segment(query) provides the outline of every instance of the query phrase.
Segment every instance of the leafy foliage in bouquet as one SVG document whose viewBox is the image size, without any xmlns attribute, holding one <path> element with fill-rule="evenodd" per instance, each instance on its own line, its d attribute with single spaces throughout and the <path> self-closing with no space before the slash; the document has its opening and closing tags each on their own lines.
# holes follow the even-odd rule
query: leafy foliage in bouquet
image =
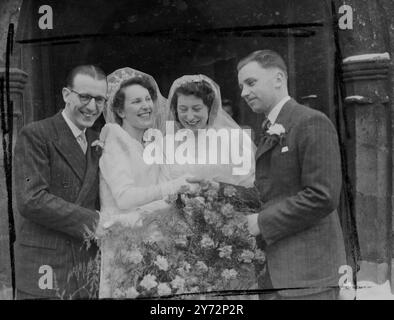
<svg viewBox="0 0 394 320">
<path fill-rule="evenodd" d="M 246 214 L 256 212 L 261 208 L 256 191 L 230 185 L 207 182 L 193 190 L 189 189 L 166 200 L 171 204 L 171 209 L 144 216 L 142 226 L 131 226 L 118 225 L 112 229 L 112 242 L 115 247 L 109 282 L 113 285 L 113 296 L 118 298 L 155 297 L 167 297 L 177 295 L 182 298 L 192 297 L 196 295 L 209 293 L 221 295 L 254 288 L 257 283 L 255 269 L 255 265 L 261 270 L 265 263 L 265 253 L 257 248 L 255 239 L 248 231 Z"/>
</svg>

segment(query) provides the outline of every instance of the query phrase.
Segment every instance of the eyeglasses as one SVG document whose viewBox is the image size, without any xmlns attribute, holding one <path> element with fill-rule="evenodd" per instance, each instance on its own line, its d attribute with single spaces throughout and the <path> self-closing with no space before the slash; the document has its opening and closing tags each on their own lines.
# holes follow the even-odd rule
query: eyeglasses
<svg viewBox="0 0 394 320">
<path fill-rule="evenodd" d="M 95 97 L 88 94 L 82 94 L 72 89 L 68 88 L 68 89 L 76 94 L 77 94 L 81 104 L 85 105 L 89 104 L 92 99 L 94 99 L 97 107 L 103 107 L 106 103 L 108 99 L 104 97 L 100 96 Z"/>
</svg>

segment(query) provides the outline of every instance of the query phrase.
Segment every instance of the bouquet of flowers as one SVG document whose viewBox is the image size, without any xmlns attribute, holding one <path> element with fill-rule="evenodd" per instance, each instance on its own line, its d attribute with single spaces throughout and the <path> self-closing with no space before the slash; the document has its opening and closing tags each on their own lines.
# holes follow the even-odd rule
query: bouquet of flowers
<svg viewBox="0 0 394 320">
<path fill-rule="evenodd" d="M 257 248 L 255 238 L 248 232 L 246 215 L 260 210 L 258 196 L 249 189 L 206 181 L 193 190 L 188 189 L 177 195 L 170 197 L 165 201 L 171 204 L 170 209 L 144 216 L 139 226 L 127 226 L 119 224 L 111 228 L 111 232 L 105 237 L 111 237 L 114 250 L 109 281 L 112 287 L 113 298 L 143 298 L 164 297 L 195 298 L 201 295 L 220 296 L 245 294 L 248 289 L 255 288 L 257 283 L 255 267 L 264 271 L 265 259 L 264 252 Z"/>
</svg>

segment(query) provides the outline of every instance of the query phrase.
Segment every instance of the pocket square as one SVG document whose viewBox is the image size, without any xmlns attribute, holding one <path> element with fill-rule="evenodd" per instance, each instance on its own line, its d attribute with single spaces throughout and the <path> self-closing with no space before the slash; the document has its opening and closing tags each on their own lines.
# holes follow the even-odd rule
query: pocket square
<svg viewBox="0 0 394 320">
<path fill-rule="evenodd" d="M 283 153 L 290 151 L 289 150 L 288 146 L 284 146 L 283 148 L 282 146 L 281 153 Z"/>
</svg>

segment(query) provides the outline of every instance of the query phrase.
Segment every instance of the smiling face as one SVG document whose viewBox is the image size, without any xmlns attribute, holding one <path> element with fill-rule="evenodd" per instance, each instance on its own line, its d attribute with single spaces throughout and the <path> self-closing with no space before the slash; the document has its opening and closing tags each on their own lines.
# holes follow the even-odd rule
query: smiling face
<svg viewBox="0 0 394 320">
<path fill-rule="evenodd" d="M 82 95 L 89 95 L 95 97 L 106 97 L 107 91 L 107 82 L 104 80 L 98 80 L 88 75 L 82 74 L 77 74 L 73 81 L 73 88 L 63 88 L 62 95 L 63 93 L 63 99 L 65 103 L 65 111 L 69 119 L 81 130 L 83 130 L 92 126 L 103 110 L 104 106 L 98 107 L 94 98 L 87 104 L 82 104 L 76 92 Z"/>
<path fill-rule="evenodd" d="M 268 114 L 277 102 L 276 90 L 282 85 L 282 80 L 280 75 L 278 79 L 278 68 L 267 68 L 269 69 L 262 68 L 258 62 L 254 61 L 248 63 L 239 70 L 238 75 L 238 80 L 241 91 L 241 95 L 253 111 L 257 113 L 263 113 Z"/>
<path fill-rule="evenodd" d="M 188 95 L 178 94 L 177 103 L 177 112 L 179 121 L 183 127 L 194 131 L 205 128 L 207 125 L 209 114 L 209 109 L 204 103 L 202 99 L 197 97 L 193 95 Z"/>
<path fill-rule="evenodd" d="M 133 84 L 123 89 L 125 96 L 123 109 L 117 111 L 118 115 L 131 126 L 138 129 L 145 129 L 149 128 L 153 126 L 153 101 L 149 92 L 146 88 L 138 84 Z"/>
</svg>

